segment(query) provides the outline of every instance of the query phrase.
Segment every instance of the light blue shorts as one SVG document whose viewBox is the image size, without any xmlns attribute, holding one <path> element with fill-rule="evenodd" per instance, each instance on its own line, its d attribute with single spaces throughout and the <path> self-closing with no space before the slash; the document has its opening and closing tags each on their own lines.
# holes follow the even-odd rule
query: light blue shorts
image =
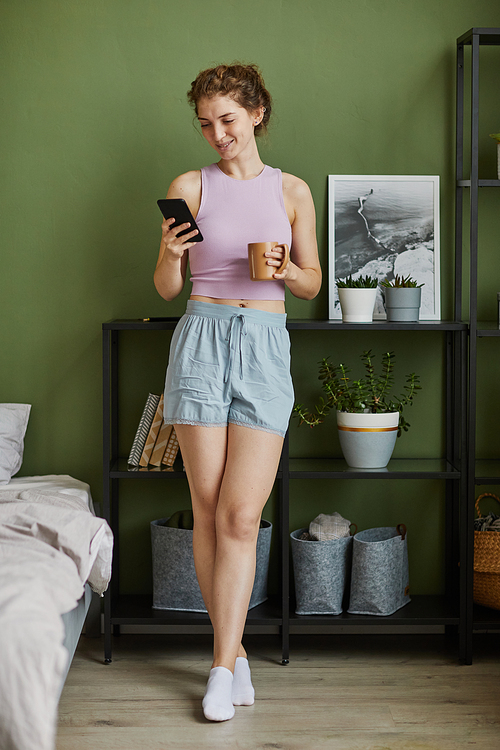
<svg viewBox="0 0 500 750">
<path fill-rule="evenodd" d="M 294 394 L 290 371 L 290 343 L 286 323 L 286 315 L 258 310 L 189 300 L 186 312 L 177 325 L 172 337 L 166 378 L 164 412 L 164 421 L 168 424 L 188 424 L 210 426 L 225 426 L 232 423 L 285 436 L 294 400 Z"/>
</svg>

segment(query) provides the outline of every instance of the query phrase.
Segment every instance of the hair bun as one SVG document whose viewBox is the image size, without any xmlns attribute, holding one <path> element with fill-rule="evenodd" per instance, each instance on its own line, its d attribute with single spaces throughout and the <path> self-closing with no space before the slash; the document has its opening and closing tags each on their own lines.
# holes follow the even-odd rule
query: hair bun
<svg viewBox="0 0 500 750">
<path fill-rule="evenodd" d="M 191 88 L 187 95 L 190 103 L 197 113 L 198 102 L 203 98 L 211 98 L 218 95 L 231 97 L 241 106 L 251 113 L 263 107 L 264 114 L 262 120 L 255 128 L 255 136 L 266 130 L 271 116 L 272 106 L 272 100 L 270 94 L 266 89 L 262 75 L 257 65 L 236 62 L 230 65 L 223 64 L 201 71 L 192 83 Z"/>
</svg>

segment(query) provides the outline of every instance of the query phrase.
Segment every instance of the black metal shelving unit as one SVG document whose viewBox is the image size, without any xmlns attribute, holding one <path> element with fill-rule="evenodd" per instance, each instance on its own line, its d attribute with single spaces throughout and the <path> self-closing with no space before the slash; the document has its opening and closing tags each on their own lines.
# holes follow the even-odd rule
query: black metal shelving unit
<svg viewBox="0 0 500 750">
<path fill-rule="evenodd" d="M 454 321 L 423 321 L 416 323 L 399 323 L 377 322 L 364 324 L 336 321 L 290 320 L 287 327 L 291 330 L 315 330 L 330 331 L 332 336 L 339 331 L 368 331 L 375 336 L 378 331 L 402 332 L 426 332 L 430 335 L 443 334 L 446 342 L 446 441 L 445 456 L 437 458 L 392 459 L 385 470 L 358 470 L 348 467 L 343 459 L 317 458 L 291 458 L 287 450 L 284 454 L 282 469 L 288 483 L 296 479 L 361 479 L 365 481 L 401 479 L 440 479 L 446 482 L 446 502 L 447 532 L 445 542 L 446 590 L 442 596 L 413 596 L 411 603 L 388 618 L 351 615 L 345 612 L 337 616 L 301 616 L 293 613 L 293 600 L 286 610 L 289 632 L 304 632 L 318 626 L 333 633 L 340 627 L 350 625 L 369 627 L 389 625 L 399 626 L 432 625 L 450 626 L 459 632 L 459 657 L 462 662 L 467 660 L 465 631 L 462 625 L 465 615 L 465 571 L 459 563 L 465 553 L 462 521 L 465 516 L 466 474 L 461 470 L 466 451 L 466 428 L 464 411 L 467 339 L 467 324 Z M 284 513 L 288 506 L 284 501 Z M 288 558 L 283 562 L 288 566 Z"/>
<path fill-rule="evenodd" d="M 202 613 L 180 612 L 152 609 L 152 596 L 124 595 L 120 594 L 119 568 L 120 548 L 119 521 L 120 495 L 120 484 L 122 480 L 139 481 L 187 481 L 181 460 L 177 460 L 173 468 L 163 467 L 159 468 L 135 469 L 128 466 L 127 459 L 120 451 L 119 438 L 119 403 L 118 398 L 120 333 L 127 331 L 173 331 L 179 317 L 149 320 L 115 320 L 102 325 L 103 341 L 103 505 L 104 515 L 113 530 L 115 539 L 113 561 L 113 574 L 109 589 L 105 594 L 104 609 L 105 640 L 104 647 L 104 659 L 107 664 L 112 660 L 112 634 L 118 634 L 122 625 L 167 625 L 179 628 L 180 633 L 186 625 L 196 625 L 201 631 L 212 632 L 208 616 Z M 280 629 L 283 637 L 284 651 L 288 649 L 288 629 L 283 624 L 283 596 L 272 597 L 262 604 L 249 610 L 247 624 Z M 283 529 L 284 517 L 283 502 L 287 494 L 283 489 L 283 458 L 277 474 L 281 518 L 280 529 Z M 281 590 L 288 593 L 288 569 Z"/>
<path fill-rule="evenodd" d="M 466 563 L 467 569 L 465 631 L 467 635 L 466 651 L 468 664 L 472 661 L 472 642 L 474 628 L 500 627 L 500 612 L 473 605 L 473 526 L 476 485 L 500 483 L 500 461 L 477 461 L 476 456 L 477 349 L 479 340 L 488 337 L 500 337 L 498 323 L 478 322 L 477 316 L 478 288 L 478 265 L 479 197 L 480 189 L 500 188 L 500 179 L 479 179 L 479 79 L 480 46 L 500 46 L 500 28 L 473 28 L 457 39 L 456 169 L 456 273 L 455 320 L 461 320 L 463 251 L 464 245 L 464 201 L 467 193 L 469 201 L 469 319 L 468 397 L 467 416 L 468 444 L 467 473 L 467 520 L 465 525 Z M 464 164 L 465 94 L 465 69 L 467 65 L 470 73 L 470 160 Z M 470 58 L 466 64 L 465 46 L 470 46 Z"/>
<path fill-rule="evenodd" d="M 282 640 L 282 663 L 289 663 L 289 631 L 301 632 L 319 625 L 334 632 L 346 623 L 370 627 L 388 624 L 401 626 L 428 625 L 451 626 L 460 633 L 459 655 L 462 660 L 467 660 L 463 623 L 465 615 L 465 566 L 458 564 L 464 557 L 462 521 L 466 514 L 463 502 L 466 497 L 465 474 L 461 469 L 465 450 L 465 430 L 464 413 L 467 324 L 451 321 L 424 321 L 416 323 L 393 323 L 349 324 L 328 320 L 289 320 L 287 325 L 290 331 L 328 330 L 332 336 L 338 331 L 363 330 L 376 335 L 377 331 L 426 332 L 432 336 L 443 335 L 446 343 L 446 380 L 444 397 L 446 405 L 446 447 L 444 456 L 437 458 L 392 459 L 386 470 L 353 470 L 341 459 L 318 459 L 290 457 L 288 435 L 285 440 L 278 475 L 280 557 L 281 561 L 281 590 L 280 595 L 249 611 L 247 624 L 279 628 Z M 361 479 L 368 481 L 384 479 L 440 479 L 446 483 L 446 590 L 443 596 L 414 596 L 410 604 L 390 617 L 381 618 L 351 615 L 303 617 L 293 614 L 294 609 L 290 594 L 289 511 L 288 502 L 290 483 L 297 479 Z M 118 437 L 118 356 L 120 331 L 173 330 L 178 318 L 151 321 L 122 320 L 103 323 L 104 513 L 115 533 L 114 572 L 110 588 L 105 597 L 105 661 L 111 661 L 112 634 L 125 624 L 184 626 L 194 624 L 210 629 L 208 617 L 202 614 L 172 612 L 153 610 L 151 596 L 120 596 L 118 569 L 120 547 L 118 534 L 119 504 L 119 485 L 121 480 L 186 480 L 181 465 L 172 469 L 131 471 L 120 453 Z"/>
</svg>

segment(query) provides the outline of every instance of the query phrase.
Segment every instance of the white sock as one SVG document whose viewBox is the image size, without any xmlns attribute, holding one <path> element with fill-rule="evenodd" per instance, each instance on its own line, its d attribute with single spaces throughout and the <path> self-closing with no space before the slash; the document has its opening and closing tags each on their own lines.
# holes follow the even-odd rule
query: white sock
<svg viewBox="0 0 500 750">
<path fill-rule="evenodd" d="M 214 721 L 226 721 L 233 717 L 235 712 L 231 697 L 232 695 L 232 689 L 233 675 L 231 671 L 224 667 L 220 666 L 211 669 L 202 705 L 205 717 L 209 720 Z"/>
<path fill-rule="evenodd" d="M 251 679 L 251 674 L 248 659 L 244 657 L 237 657 L 235 664 L 235 668 L 232 686 L 232 701 L 233 705 L 241 706 L 246 705 L 246 706 L 253 705 L 255 694 Z"/>
</svg>

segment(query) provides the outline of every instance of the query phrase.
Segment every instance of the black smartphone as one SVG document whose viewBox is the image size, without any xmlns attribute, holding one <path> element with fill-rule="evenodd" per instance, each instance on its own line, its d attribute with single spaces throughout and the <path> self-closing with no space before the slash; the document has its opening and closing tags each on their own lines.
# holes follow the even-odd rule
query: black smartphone
<svg viewBox="0 0 500 750">
<path fill-rule="evenodd" d="M 180 198 L 176 199 L 159 199 L 157 203 L 165 219 L 175 218 L 175 223 L 171 226 L 174 228 L 184 223 L 189 222 L 191 226 L 187 229 L 180 232 L 177 236 L 181 237 L 186 234 L 198 228 L 198 233 L 188 241 L 195 242 L 199 242 L 203 241 L 203 237 L 195 221 L 185 200 Z"/>
</svg>

